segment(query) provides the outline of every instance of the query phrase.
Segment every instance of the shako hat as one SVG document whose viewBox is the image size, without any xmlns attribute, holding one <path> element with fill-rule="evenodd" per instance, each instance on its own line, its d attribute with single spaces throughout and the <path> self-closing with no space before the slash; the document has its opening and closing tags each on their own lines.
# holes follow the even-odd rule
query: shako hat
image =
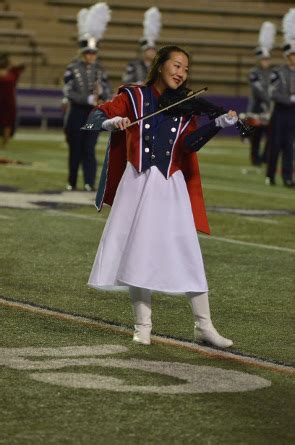
<svg viewBox="0 0 295 445">
<path fill-rule="evenodd" d="M 101 40 L 104 33 L 106 29 L 107 25 L 111 18 L 111 11 L 107 4 L 100 1 L 88 9 L 86 8 L 81 9 L 78 13 L 77 16 L 78 38 L 79 42 L 80 53 L 91 52 L 97 53 L 97 43 Z"/>
<path fill-rule="evenodd" d="M 143 37 L 139 40 L 140 48 L 144 51 L 150 48 L 156 48 L 156 42 L 159 36 L 162 24 L 161 13 L 157 7 L 152 7 L 145 11 L 143 25 Z"/>
<path fill-rule="evenodd" d="M 283 18 L 282 25 L 282 29 L 284 36 L 284 41 L 283 52 L 285 56 L 288 56 L 295 53 L 295 8 L 291 8 L 285 15 Z"/>
<path fill-rule="evenodd" d="M 255 50 L 255 54 L 258 59 L 269 58 L 270 58 L 271 54 L 271 51 L 273 47 L 276 33 L 276 28 L 275 26 L 272 22 L 266 21 L 261 24 L 258 40 L 258 46 Z"/>
</svg>

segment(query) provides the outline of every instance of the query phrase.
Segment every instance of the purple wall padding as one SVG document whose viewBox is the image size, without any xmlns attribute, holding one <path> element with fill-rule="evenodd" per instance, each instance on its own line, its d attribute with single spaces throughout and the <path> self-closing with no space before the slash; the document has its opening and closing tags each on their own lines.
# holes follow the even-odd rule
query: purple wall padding
<svg viewBox="0 0 295 445">
<path fill-rule="evenodd" d="M 49 121 L 51 118 L 60 119 L 60 123 L 62 126 L 63 115 L 60 104 L 63 96 L 61 89 L 31 88 L 17 88 L 17 98 L 21 99 L 22 105 L 18 106 L 18 114 L 21 120 L 22 114 L 27 118 L 31 110 L 32 114 L 32 118 L 36 118 L 36 112 L 32 106 L 26 106 L 24 103 L 26 98 L 44 98 L 44 102 L 46 103 L 46 98 L 56 99 L 57 107 L 42 105 L 42 112 L 47 116 Z M 248 98 L 244 96 L 207 95 L 202 96 L 216 105 L 222 106 L 227 111 L 231 109 L 237 111 L 238 114 L 246 111 Z M 228 136 L 235 136 L 240 135 L 235 127 L 230 127 L 220 131 L 219 135 Z M 201 124 L 206 122 L 207 118 L 201 119 Z"/>
<path fill-rule="evenodd" d="M 56 89 L 36 88 L 17 88 L 17 97 L 20 96 L 28 96 L 26 97 L 33 96 L 38 96 L 62 98 L 63 94 L 61 89 Z"/>
</svg>

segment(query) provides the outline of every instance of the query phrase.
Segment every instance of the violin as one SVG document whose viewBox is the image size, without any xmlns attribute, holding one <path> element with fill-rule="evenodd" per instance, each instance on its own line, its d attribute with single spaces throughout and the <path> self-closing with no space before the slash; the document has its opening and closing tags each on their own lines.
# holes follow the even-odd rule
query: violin
<svg viewBox="0 0 295 445">
<path fill-rule="evenodd" d="M 207 116 L 211 120 L 223 114 L 226 114 L 226 110 L 222 107 L 216 105 L 201 97 L 191 97 L 193 98 L 178 105 L 176 105 L 165 111 L 165 113 L 172 116 L 189 115 Z M 159 99 L 159 109 L 165 108 L 186 98 L 195 93 L 193 91 L 185 87 L 181 87 L 176 90 L 170 89 L 166 89 Z M 236 126 L 242 138 L 249 136 L 254 129 L 239 118 L 236 124 Z"/>
</svg>

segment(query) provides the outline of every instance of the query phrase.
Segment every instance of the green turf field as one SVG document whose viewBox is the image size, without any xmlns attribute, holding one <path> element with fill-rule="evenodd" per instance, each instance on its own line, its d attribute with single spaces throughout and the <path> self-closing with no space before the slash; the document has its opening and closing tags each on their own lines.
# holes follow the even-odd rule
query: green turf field
<svg viewBox="0 0 295 445">
<path fill-rule="evenodd" d="M 23 311 L 1 306 L 1 331 L 0 370 L 1 397 L 0 444 L 65 443 L 73 444 L 155 443 L 246 444 L 288 444 L 294 441 L 293 411 L 294 377 L 224 360 L 217 360 L 185 350 L 157 344 L 147 348 L 133 345 L 129 337 Z M 264 186 L 264 172 L 248 166 L 248 147 L 237 139 L 217 138 L 202 150 L 199 156 L 212 236 L 200 238 L 209 284 L 212 315 L 216 328 L 234 341 L 234 350 L 266 359 L 294 365 L 294 316 L 295 192 L 281 186 L 280 177 L 276 188 Z M 111 294 L 88 289 L 86 285 L 101 233 L 108 213 L 108 208 L 98 215 L 91 203 L 94 194 L 87 194 L 88 206 L 73 198 L 56 200 L 65 186 L 67 173 L 66 148 L 60 132 L 39 133 L 21 131 L 5 152 L 0 150 L 0 156 L 25 163 L 0 165 L 0 179 L 1 273 L 0 296 L 106 320 L 132 328 L 131 308 L 126 294 Z M 181 386 L 182 380 L 178 377 L 142 370 L 113 365 L 84 351 L 75 352 L 78 362 L 71 362 L 67 351 L 60 350 L 60 356 L 66 361 L 59 370 L 54 351 L 42 354 L 36 349 L 23 365 L 13 348 L 52 347 L 117 345 L 124 349 L 116 354 L 106 353 L 107 359 L 158 361 L 170 362 L 173 370 L 179 363 L 203 366 L 242 373 L 240 386 L 235 384 L 233 392 L 220 392 L 215 388 L 224 381 L 218 376 L 204 383 L 212 389 L 206 392 L 166 394 L 130 391 L 131 385 L 157 387 Z M 155 295 L 153 313 L 154 333 L 192 341 L 192 318 L 185 298 Z M 104 381 L 104 376 L 123 379 L 127 388 L 125 392 L 85 387 L 91 379 Z M 241 391 L 248 375 L 264 379 L 272 385 L 255 390 Z M 101 139 L 97 154 L 101 165 L 105 140 Z M 67 386 L 68 379 L 73 386 L 76 378 L 80 381 L 75 387 Z M 14 358 L 5 359 L 8 349 Z"/>
</svg>

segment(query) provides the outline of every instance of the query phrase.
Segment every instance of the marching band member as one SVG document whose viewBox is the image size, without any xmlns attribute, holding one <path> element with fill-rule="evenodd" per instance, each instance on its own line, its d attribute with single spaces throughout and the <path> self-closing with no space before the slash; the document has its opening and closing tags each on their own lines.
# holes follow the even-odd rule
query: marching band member
<svg viewBox="0 0 295 445">
<path fill-rule="evenodd" d="M 110 11 L 108 7 L 105 3 L 98 3 L 89 9 L 85 8 L 79 11 L 78 16 L 79 45 L 80 49 L 78 58 L 74 60 L 67 66 L 64 77 L 64 98 L 63 103 L 67 103 L 65 118 L 65 129 L 66 137 L 69 148 L 69 173 L 67 191 L 75 190 L 77 185 L 78 172 L 80 164 L 82 164 L 84 180 L 84 190 L 90 191 L 95 189 L 95 183 L 97 164 L 95 153 L 95 148 L 98 136 L 98 132 L 86 133 L 79 130 L 85 123 L 89 114 L 94 106 L 111 97 L 111 91 L 107 76 L 100 63 L 97 57 L 97 43 L 101 38 L 110 19 Z"/>
<path fill-rule="evenodd" d="M 102 173 L 97 198 L 97 208 L 101 208 L 104 203 L 113 205 L 102 236 L 89 280 L 89 286 L 99 289 L 112 290 L 129 290 L 135 319 L 134 341 L 141 344 L 150 344 L 151 328 L 151 296 L 153 291 L 171 294 L 185 294 L 189 300 L 195 320 L 195 338 L 206 341 L 215 346 L 225 348 L 232 345 L 232 341 L 220 335 L 212 324 L 210 313 L 207 282 L 196 229 L 209 233 L 208 223 L 203 198 L 196 152 L 223 127 L 237 123 L 236 111 L 229 111 L 197 130 L 196 116 L 158 114 L 133 125 L 129 123 L 139 117 L 157 111 L 162 94 L 169 89 L 174 91 L 186 85 L 189 67 L 189 55 L 182 49 L 176 46 L 166 46 L 157 52 L 145 86 L 123 86 L 113 100 L 97 107 L 89 118 L 86 129 L 97 129 L 111 132 L 110 140 Z"/>
<path fill-rule="evenodd" d="M 272 69 L 270 65 L 271 61 L 271 56 L 270 52 L 273 46 L 276 29 L 274 24 L 270 22 L 264 22 L 260 28 L 259 39 L 259 47 L 254 51 L 257 58 L 257 65 L 250 71 L 249 78 L 249 82 L 251 89 L 251 96 L 249 101 L 247 114 L 249 123 L 253 124 L 253 130 L 250 139 L 250 155 L 252 165 L 259 165 L 267 160 L 267 154 L 269 123 L 271 109 L 270 90 L 270 81 Z M 263 154 L 260 153 L 260 145 L 263 138 L 265 139 Z"/>
<path fill-rule="evenodd" d="M 16 122 L 16 87 L 20 76 L 25 67 L 24 64 L 13 66 L 11 65 L 8 54 L 2 53 L 0 56 L 0 134 L 2 137 L 2 148 L 4 149 L 15 132 Z"/>
<path fill-rule="evenodd" d="M 287 64 L 280 67 L 273 72 L 272 77 L 271 97 L 274 102 L 274 110 L 271 120 L 270 149 L 267 168 L 266 179 L 266 185 L 275 185 L 275 175 L 280 151 L 282 154 L 282 177 L 284 186 L 289 187 L 294 187 L 293 176 L 294 148 L 295 146 L 295 8 L 293 8 L 283 17 L 283 29 L 285 40 L 285 44 L 283 50 L 284 54 L 287 59 Z"/>
<path fill-rule="evenodd" d="M 156 54 L 156 49 L 155 45 L 161 28 L 161 14 L 157 7 L 151 7 L 145 12 L 143 25 L 144 27 L 143 37 L 139 41 L 142 57 L 130 61 L 127 66 L 122 78 L 123 83 L 128 84 L 142 84 L 146 79 L 149 70 Z"/>
</svg>

